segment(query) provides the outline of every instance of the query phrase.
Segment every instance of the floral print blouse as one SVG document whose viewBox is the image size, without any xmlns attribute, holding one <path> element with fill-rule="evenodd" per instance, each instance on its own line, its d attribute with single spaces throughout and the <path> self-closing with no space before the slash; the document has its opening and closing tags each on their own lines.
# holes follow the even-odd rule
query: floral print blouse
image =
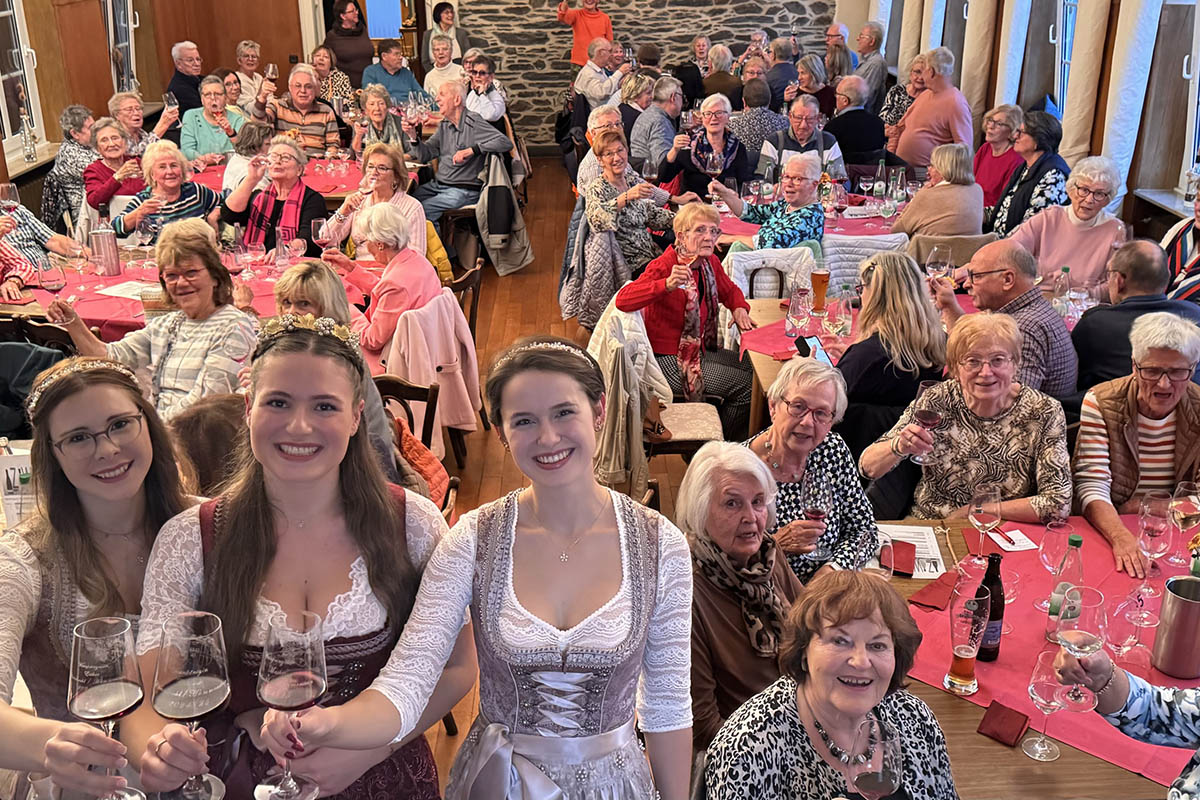
<svg viewBox="0 0 1200 800">
<path fill-rule="evenodd" d="M 661 255 L 661 251 L 651 238 L 650 230 L 671 230 L 674 214 L 653 199 L 631 201 L 619 210 L 617 206 L 617 197 L 622 193 L 602 175 L 584 187 L 585 211 L 589 225 L 596 231 L 610 231 L 614 233 L 624 259 L 635 278 L 649 262 Z M 632 168 L 627 167 L 624 178 L 630 188 L 643 181 Z"/>
<path fill-rule="evenodd" d="M 995 222 L 994 232 L 1001 238 L 1005 238 L 1012 234 L 1021 223 L 1043 210 L 1054 205 L 1068 205 L 1070 201 L 1065 188 L 1067 177 L 1063 172 L 1057 169 L 1049 169 L 1035 185 L 1024 215 L 1013 226 L 1005 228 L 1003 224 L 1007 217 L 1014 194 L 1006 191 L 992 218 Z M 1023 167 L 1016 185 L 1020 183 L 1029 167 Z"/>
<path fill-rule="evenodd" d="M 780 249 L 797 247 L 801 242 L 812 240 L 820 242 L 823 236 L 825 217 L 823 206 L 819 202 L 807 205 L 795 210 L 790 209 L 786 200 L 781 199 L 769 205 L 744 204 L 741 220 L 762 225 L 756 236 L 757 247 L 763 249 Z"/>
</svg>

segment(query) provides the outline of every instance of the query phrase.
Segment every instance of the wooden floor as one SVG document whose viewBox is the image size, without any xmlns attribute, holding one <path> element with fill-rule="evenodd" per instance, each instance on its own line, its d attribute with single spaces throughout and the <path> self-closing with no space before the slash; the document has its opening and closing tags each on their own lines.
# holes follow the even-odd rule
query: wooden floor
<svg viewBox="0 0 1200 800">
<path fill-rule="evenodd" d="M 501 349 L 521 337 L 534 334 L 551 334 L 586 343 L 586 335 L 573 320 L 562 321 L 557 300 L 557 289 L 568 225 L 575 199 L 567 173 L 558 159 L 536 159 L 525 219 L 536 261 L 522 271 L 500 278 L 489 267 L 484 276 L 477 325 L 477 347 L 480 369 L 483 374 Z M 449 456 L 446 465 L 451 474 L 461 477 L 458 512 L 467 511 L 528 483 L 501 445 L 494 431 L 480 430 L 467 436 L 468 455 L 465 466 L 460 470 Z M 477 708 L 477 692 L 473 689 L 454 710 L 461 734 L 450 738 L 440 725 L 426 734 L 433 748 L 443 787 L 454 755 Z M 673 512 L 673 500 L 686 468 L 679 456 L 657 457 L 651 462 L 651 475 L 658 479 L 662 493 L 661 510 L 670 517 Z"/>
</svg>

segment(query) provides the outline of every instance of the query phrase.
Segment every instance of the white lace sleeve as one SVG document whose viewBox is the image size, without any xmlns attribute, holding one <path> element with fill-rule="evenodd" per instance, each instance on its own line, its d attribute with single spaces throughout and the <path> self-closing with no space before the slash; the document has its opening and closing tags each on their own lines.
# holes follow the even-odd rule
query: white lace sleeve
<svg viewBox="0 0 1200 800">
<path fill-rule="evenodd" d="M 405 490 L 405 522 L 407 545 L 411 562 L 419 573 L 423 572 L 432 554 L 437 546 L 448 534 L 449 530 L 440 511 L 432 501 L 410 490 Z"/>
<path fill-rule="evenodd" d="M 477 513 L 471 512 L 464 516 L 437 546 L 425 569 L 415 604 L 398 642 L 385 666 L 369 688 L 379 691 L 396 707 L 401 719 L 401 727 L 393 741 L 399 741 L 414 728 L 444 670 L 461 628 L 464 613 L 471 601 L 477 531 Z"/>
<path fill-rule="evenodd" d="M 11 704 L 24 638 L 35 621 L 41 592 L 41 576 L 34 553 L 25 540 L 15 531 L 8 531 L 0 535 L 0 700 Z"/>
<path fill-rule="evenodd" d="M 203 587 L 203 556 L 200 531 L 199 506 L 193 506 L 167 521 L 157 536 L 148 560 L 143 586 L 142 609 L 136 646 L 138 655 L 144 655 L 160 646 L 162 623 L 175 614 L 195 609 Z"/>
<path fill-rule="evenodd" d="M 658 588 L 650 625 L 637 694 L 637 710 L 643 732 L 664 732 L 690 727 L 692 723 L 692 705 L 690 693 L 691 651 L 692 567 L 689 547 L 681 531 L 664 518 L 660 520 Z"/>
</svg>

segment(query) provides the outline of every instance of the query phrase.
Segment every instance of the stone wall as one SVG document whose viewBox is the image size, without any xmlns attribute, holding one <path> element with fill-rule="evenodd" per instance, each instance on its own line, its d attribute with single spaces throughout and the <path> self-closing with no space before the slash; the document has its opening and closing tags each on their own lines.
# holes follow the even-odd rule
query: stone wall
<svg viewBox="0 0 1200 800">
<path fill-rule="evenodd" d="M 556 20 L 557 0 L 460 0 L 460 23 L 474 42 L 499 61 L 498 77 L 504 84 L 510 96 L 509 110 L 515 127 L 531 147 L 553 145 L 554 119 L 570 81 L 571 29 Z M 687 58 L 691 37 L 703 32 L 715 43 L 730 45 L 736 53 L 747 43 L 751 31 L 761 28 L 785 35 L 795 22 L 803 50 L 823 52 L 823 32 L 833 18 L 835 0 L 791 0 L 766 8 L 755 0 L 602 0 L 600 8 L 611 16 L 615 35 L 625 45 L 655 43 L 663 53 L 662 66 L 670 66 Z M 573 7 L 580 6 L 579 0 L 570 0 Z"/>
</svg>

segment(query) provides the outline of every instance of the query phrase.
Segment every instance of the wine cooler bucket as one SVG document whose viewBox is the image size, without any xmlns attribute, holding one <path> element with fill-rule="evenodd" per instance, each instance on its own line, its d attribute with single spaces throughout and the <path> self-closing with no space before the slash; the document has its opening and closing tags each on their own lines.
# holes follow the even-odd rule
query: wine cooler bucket
<svg viewBox="0 0 1200 800">
<path fill-rule="evenodd" d="M 1189 576 L 1176 576 L 1166 581 L 1160 613 L 1160 620 L 1152 653 L 1152 663 L 1159 671 L 1174 677 L 1188 679 L 1200 677 L 1200 578 Z"/>
<path fill-rule="evenodd" d="M 90 240 L 93 262 L 99 267 L 102 274 L 108 276 L 116 276 L 121 274 L 121 268 L 115 232 L 110 230 L 93 230 L 90 235 Z"/>
</svg>

